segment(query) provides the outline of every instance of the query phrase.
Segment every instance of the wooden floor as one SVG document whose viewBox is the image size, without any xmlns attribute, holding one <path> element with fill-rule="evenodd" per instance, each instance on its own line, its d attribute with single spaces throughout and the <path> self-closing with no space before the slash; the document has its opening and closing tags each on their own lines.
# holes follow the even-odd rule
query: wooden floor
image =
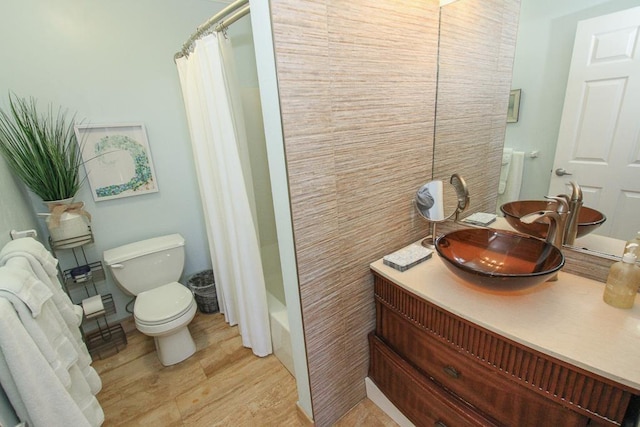
<svg viewBox="0 0 640 427">
<path fill-rule="evenodd" d="M 196 354 L 182 363 L 169 367 L 162 367 L 156 355 L 153 339 L 134 330 L 127 334 L 128 344 L 124 350 L 103 360 L 95 360 L 94 366 L 102 378 L 104 388 L 97 396 L 105 412 L 105 427 L 114 426 L 308 426 L 308 422 L 300 416 L 296 406 L 297 396 L 295 380 L 273 355 L 263 358 L 255 357 L 250 350 L 243 347 L 236 327 L 229 327 L 221 314 L 198 314 L 189 327 L 197 347 Z M 369 400 L 365 399 L 338 422 L 337 426 L 394 426 L 397 425 Z"/>
</svg>

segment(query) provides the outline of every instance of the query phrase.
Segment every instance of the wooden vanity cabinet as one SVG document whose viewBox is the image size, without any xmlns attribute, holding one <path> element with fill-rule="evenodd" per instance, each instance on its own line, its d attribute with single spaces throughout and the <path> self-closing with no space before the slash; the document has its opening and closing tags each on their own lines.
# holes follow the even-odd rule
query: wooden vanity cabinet
<svg viewBox="0 0 640 427">
<path fill-rule="evenodd" d="M 446 311 L 375 273 L 376 329 L 369 337 L 371 362 L 369 376 L 382 392 L 417 426 L 569 426 L 608 426 L 621 425 L 634 390 L 522 345 Z"/>
</svg>

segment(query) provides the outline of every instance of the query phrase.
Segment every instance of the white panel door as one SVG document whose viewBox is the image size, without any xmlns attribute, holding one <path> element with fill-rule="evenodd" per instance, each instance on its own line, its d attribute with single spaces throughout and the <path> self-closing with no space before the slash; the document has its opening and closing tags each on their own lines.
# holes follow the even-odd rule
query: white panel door
<svg viewBox="0 0 640 427">
<path fill-rule="evenodd" d="M 582 21 L 578 23 L 553 169 L 548 193 L 552 195 L 569 192 L 569 181 L 576 181 L 583 189 L 585 205 L 601 211 L 607 216 L 607 221 L 596 233 L 627 240 L 640 229 L 640 7 Z M 559 176 L 558 168 L 572 174 Z"/>
</svg>

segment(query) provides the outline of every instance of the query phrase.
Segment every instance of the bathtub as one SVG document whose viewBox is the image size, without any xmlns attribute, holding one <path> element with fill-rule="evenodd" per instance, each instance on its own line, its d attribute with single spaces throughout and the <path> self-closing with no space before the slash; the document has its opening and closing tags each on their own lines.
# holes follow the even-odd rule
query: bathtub
<svg viewBox="0 0 640 427">
<path fill-rule="evenodd" d="M 286 307 L 278 299 L 267 291 L 267 298 L 269 313 L 273 352 L 274 354 L 291 374 L 295 377 L 289 326 L 288 317 Z"/>
</svg>

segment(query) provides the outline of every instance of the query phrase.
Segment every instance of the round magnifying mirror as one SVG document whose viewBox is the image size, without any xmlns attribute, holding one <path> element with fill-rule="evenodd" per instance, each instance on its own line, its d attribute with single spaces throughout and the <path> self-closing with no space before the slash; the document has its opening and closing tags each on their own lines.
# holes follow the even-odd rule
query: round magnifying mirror
<svg viewBox="0 0 640 427">
<path fill-rule="evenodd" d="M 467 186 L 465 180 L 457 174 L 453 174 L 448 183 L 440 180 L 432 180 L 423 185 L 417 192 L 415 198 L 415 206 L 420 215 L 431 223 L 431 235 L 424 239 L 421 244 L 432 249 L 436 238 L 436 223 L 443 222 L 455 216 L 457 220 L 458 213 L 463 211 L 467 208 L 469 201 L 469 195 Z"/>
<path fill-rule="evenodd" d="M 426 220 L 433 222 L 443 222 L 453 217 L 458 210 L 458 194 L 455 186 L 447 182 L 440 180 L 434 180 L 428 182 L 421 187 L 416 194 L 415 199 L 415 204 L 418 211 Z"/>
</svg>

